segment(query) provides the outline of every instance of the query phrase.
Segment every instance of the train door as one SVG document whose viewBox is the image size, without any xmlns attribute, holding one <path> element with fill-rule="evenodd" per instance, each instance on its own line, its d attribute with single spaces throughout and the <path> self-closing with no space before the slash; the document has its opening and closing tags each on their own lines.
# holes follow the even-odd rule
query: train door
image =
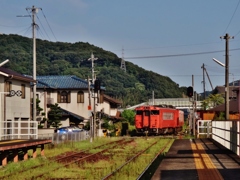
<svg viewBox="0 0 240 180">
<path fill-rule="evenodd" d="M 136 110 L 135 121 L 135 125 L 136 129 L 142 129 L 143 127 L 143 112 L 145 111 L 141 110 Z"/>
<path fill-rule="evenodd" d="M 152 129 L 155 129 L 159 127 L 159 110 L 151 110 L 150 126 Z"/>
<path fill-rule="evenodd" d="M 150 127 L 150 111 L 148 110 L 144 110 L 143 117 L 143 127 L 145 131 L 149 131 L 148 130 Z"/>
</svg>

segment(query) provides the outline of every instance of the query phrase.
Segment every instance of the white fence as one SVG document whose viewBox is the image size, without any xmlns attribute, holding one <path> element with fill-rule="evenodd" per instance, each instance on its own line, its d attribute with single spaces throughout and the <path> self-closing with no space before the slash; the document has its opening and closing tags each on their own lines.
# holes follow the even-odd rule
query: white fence
<svg viewBox="0 0 240 180">
<path fill-rule="evenodd" d="M 207 138 L 211 137 L 212 133 L 212 120 L 198 120 L 197 123 L 197 127 L 198 137 L 201 135 L 206 135 Z"/>
<path fill-rule="evenodd" d="M 229 120 L 227 121 L 212 121 L 212 139 L 213 139 L 221 144 L 235 153 L 240 156 L 240 121 L 238 120 Z"/>
<path fill-rule="evenodd" d="M 20 139 L 37 139 L 38 137 L 38 123 L 35 121 L 23 121 L 19 120 L 21 121 L 7 121 L 1 122 L 0 129 L 1 134 L 0 135 L 0 140 Z"/>
</svg>

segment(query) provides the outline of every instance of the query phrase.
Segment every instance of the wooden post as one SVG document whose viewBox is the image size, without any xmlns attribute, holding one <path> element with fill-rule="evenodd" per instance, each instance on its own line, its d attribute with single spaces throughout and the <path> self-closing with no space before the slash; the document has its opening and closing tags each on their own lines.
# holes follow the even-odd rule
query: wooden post
<svg viewBox="0 0 240 180">
<path fill-rule="evenodd" d="M 2 166 L 3 166 L 7 165 L 7 161 L 8 151 L 3 151 L 2 154 Z"/>
<path fill-rule="evenodd" d="M 18 162 L 18 149 L 14 149 L 16 150 L 13 150 L 13 155 L 14 159 L 13 160 L 14 162 Z"/>
<path fill-rule="evenodd" d="M 44 156 L 44 144 L 41 144 L 41 156 Z"/>
<path fill-rule="evenodd" d="M 37 147 L 35 146 L 33 146 L 33 155 L 32 153 L 33 158 L 36 158 L 37 156 Z"/>
<path fill-rule="evenodd" d="M 23 149 L 24 157 L 23 156 L 24 160 L 28 160 L 28 149 L 26 148 Z"/>
</svg>

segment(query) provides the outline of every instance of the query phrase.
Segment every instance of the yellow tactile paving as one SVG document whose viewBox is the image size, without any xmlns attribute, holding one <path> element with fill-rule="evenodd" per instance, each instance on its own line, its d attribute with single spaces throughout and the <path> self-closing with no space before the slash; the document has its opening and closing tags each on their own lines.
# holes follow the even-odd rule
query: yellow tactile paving
<svg viewBox="0 0 240 180">
<path fill-rule="evenodd" d="M 191 147 L 192 149 L 194 153 L 193 153 L 195 164 L 198 174 L 198 176 L 199 180 L 223 180 L 223 178 L 212 162 L 209 156 L 206 154 L 204 149 L 202 145 L 199 143 L 193 144 L 192 142 Z"/>
<path fill-rule="evenodd" d="M 18 142 L 27 141 L 25 140 L 13 140 L 9 141 L 5 141 L 1 142 L 0 140 L 0 146 L 2 144 L 6 144 Z"/>
</svg>

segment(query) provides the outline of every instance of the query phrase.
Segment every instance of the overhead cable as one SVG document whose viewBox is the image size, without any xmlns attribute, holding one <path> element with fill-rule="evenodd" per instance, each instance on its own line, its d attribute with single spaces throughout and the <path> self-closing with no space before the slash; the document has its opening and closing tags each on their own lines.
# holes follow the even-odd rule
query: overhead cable
<svg viewBox="0 0 240 180">
<path fill-rule="evenodd" d="M 231 18 L 229 23 L 228 24 L 223 34 L 225 34 L 227 30 L 230 25 L 233 18 L 238 8 L 240 1 L 240 0 L 239 0 L 234 12 Z M 236 35 L 235 34 L 235 36 L 236 36 Z"/>
<path fill-rule="evenodd" d="M 217 50 L 219 51 L 215 51 L 201 52 L 192 53 L 180 54 L 165 55 L 151 56 L 147 56 L 131 57 L 125 57 L 125 59 L 142 59 L 157 58 L 162 58 L 173 57 L 188 56 L 198 55 L 207 54 L 222 52 L 225 52 L 225 50 Z M 240 48 L 235 48 L 237 49 L 232 49 L 228 51 L 233 51 L 240 50 Z"/>
</svg>

